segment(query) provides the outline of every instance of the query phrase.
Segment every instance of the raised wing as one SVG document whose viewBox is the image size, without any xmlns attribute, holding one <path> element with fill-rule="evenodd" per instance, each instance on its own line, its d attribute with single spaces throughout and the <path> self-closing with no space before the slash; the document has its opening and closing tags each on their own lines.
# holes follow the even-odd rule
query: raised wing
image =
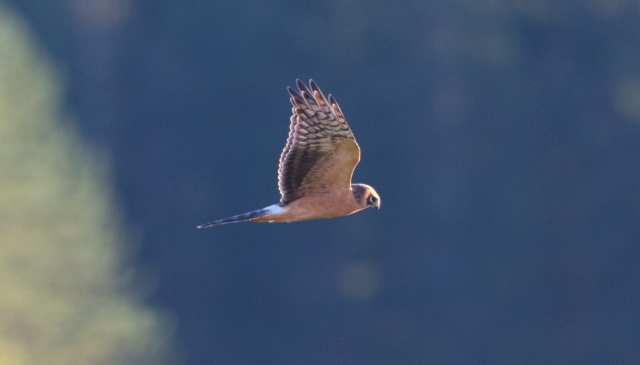
<svg viewBox="0 0 640 365">
<path fill-rule="evenodd" d="M 288 87 L 293 107 L 293 114 L 291 118 L 290 131 L 286 145 L 281 155 L 278 174 L 281 197 L 281 202 L 285 204 L 305 196 L 325 193 L 335 189 L 350 189 L 352 173 L 360 159 L 360 150 L 350 129 L 335 99 L 330 94 L 328 102 L 315 82 L 310 80 L 310 91 L 301 81 L 297 80 L 298 91 Z"/>
</svg>

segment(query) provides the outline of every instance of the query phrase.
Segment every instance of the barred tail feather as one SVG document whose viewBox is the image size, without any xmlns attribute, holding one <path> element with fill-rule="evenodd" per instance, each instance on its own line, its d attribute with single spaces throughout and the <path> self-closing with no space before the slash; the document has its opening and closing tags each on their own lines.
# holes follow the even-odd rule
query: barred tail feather
<svg viewBox="0 0 640 365">
<path fill-rule="evenodd" d="M 223 219 L 218 220 L 205 224 L 196 227 L 199 229 L 211 227 L 225 224 L 242 222 L 251 220 L 265 215 L 269 212 L 266 208 L 257 210 L 238 215 Z"/>
<path fill-rule="evenodd" d="M 218 220 L 205 224 L 196 227 L 199 229 L 211 227 L 225 224 L 243 222 L 247 221 L 251 221 L 257 218 L 280 213 L 283 209 L 283 204 L 277 204 L 265 208 L 230 217 L 228 218 Z"/>
</svg>

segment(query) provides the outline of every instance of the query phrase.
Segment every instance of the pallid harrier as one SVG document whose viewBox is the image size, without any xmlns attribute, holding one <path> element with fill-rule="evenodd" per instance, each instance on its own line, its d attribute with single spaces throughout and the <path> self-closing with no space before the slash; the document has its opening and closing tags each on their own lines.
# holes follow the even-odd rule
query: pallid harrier
<svg viewBox="0 0 640 365">
<path fill-rule="evenodd" d="M 353 172 L 360 159 L 360 150 L 339 106 L 331 94 L 327 100 L 314 81 L 310 80 L 310 91 L 301 80 L 297 80 L 298 92 L 289 86 L 293 114 L 290 119 L 290 130 L 286 145 L 280 157 L 278 176 L 281 202 L 265 208 L 208 223 L 196 228 L 205 228 L 225 224 L 245 221 L 260 222 L 292 222 L 349 215 L 372 206 L 377 210 L 380 206 L 380 198 L 373 188 L 364 184 L 352 184 L 351 180 Z"/>
</svg>

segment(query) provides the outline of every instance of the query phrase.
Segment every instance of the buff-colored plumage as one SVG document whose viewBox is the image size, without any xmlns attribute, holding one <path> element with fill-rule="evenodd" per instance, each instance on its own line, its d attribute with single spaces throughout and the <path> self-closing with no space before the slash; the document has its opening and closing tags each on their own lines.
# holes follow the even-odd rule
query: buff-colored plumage
<svg viewBox="0 0 640 365">
<path fill-rule="evenodd" d="M 278 184 L 281 195 L 281 203 L 269 207 L 209 223 L 198 227 L 203 228 L 224 224 L 244 221 L 263 222 L 291 222 L 348 215 L 369 207 L 380 208 L 380 198 L 373 188 L 367 185 L 351 183 L 352 174 L 360 159 L 360 150 L 339 106 L 331 95 L 326 99 L 314 81 L 310 79 L 310 90 L 298 79 L 298 91 L 289 88 L 293 114 L 290 120 L 290 130 L 286 145 L 281 155 L 278 173 Z"/>
</svg>

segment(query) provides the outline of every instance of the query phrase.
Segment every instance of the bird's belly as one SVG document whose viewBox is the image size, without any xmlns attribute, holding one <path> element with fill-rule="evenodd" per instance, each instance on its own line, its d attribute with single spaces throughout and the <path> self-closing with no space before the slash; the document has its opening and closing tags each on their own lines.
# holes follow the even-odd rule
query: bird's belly
<svg viewBox="0 0 640 365">
<path fill-rule="evenodd" d="M 327 194 L 303 197 L 287 205 L 282 213 L 257 219 L 256 221 L 281 222 L 292 222 L 315 219 L 330 218 L 352 214 L 362 209 L 355 201 L 352 196 L 351 191 L 346 194 Z"/>
</svg>

